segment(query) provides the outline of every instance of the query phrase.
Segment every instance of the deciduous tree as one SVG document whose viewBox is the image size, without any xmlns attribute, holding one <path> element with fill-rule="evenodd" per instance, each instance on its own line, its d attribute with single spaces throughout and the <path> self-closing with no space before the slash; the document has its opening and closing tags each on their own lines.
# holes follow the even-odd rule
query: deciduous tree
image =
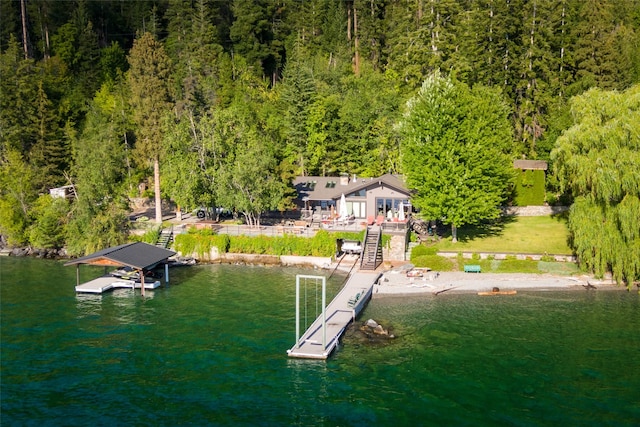
<svg viewBox="0 0 640 427">
<path fill-rule="evenodd" d="M 512 185 L 513 171 L 510 159 L 507 154 L 512 141 L 512 132 L 508 119 L 508 110 L 498 91 L 477 85 L 471 90 L 465 85 L 435 72 L 426 79 L 417 95 L 408 102 L 402 126 L 403 136 L 401 146 L 403 169 L 409 188 L 415 191 L 412 202 L 426 219 L 436 219 L 452 226 L 453 242 L 457 241 L 457 228 L 464 225 L 499 216 L 499 209 Z"/>
<path fill-rule="evenodd" d="M 574 124 L 557 141 L 551 156 L 562 187 L 576 197 L 569 214 L 569 227 L 574 247 L 580 263 L 600 277 L 610 271 L 618 283 L 625 283 L 629 288 L 640 276 L 640 86 L 636 85 L 622 93 L 594 89 L 572 99 L 572 109 Z"/>
</svg>

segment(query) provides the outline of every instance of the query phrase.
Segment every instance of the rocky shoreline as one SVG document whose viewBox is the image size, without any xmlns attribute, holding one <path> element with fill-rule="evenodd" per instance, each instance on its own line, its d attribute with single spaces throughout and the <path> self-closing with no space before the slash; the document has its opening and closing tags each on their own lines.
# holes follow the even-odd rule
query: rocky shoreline
<svg viewBox="0 0 640 427">
<path fill-rule="evenodd" d="M 4 256 L 21 257 L 31 257 L 43 259 L 68 259 L 69 257 L 67 252 L 65 248 L 59 249 L 44 249 L 25 247 L 20 247 L 16 248 L 0 248 L 0 255 Z"/>
</svg>

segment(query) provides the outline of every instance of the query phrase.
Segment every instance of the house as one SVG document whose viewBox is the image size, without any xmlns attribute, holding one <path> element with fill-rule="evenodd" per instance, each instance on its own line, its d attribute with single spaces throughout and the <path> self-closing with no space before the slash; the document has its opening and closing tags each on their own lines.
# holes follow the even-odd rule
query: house
<svg viewBox="0 0 640 427">
<path fill-rule="evenodd" d="M 388 174 L 375 178 L 359 178 L 355 175 L 344 174 L 338 177 L 327 177 L 313 176 L 297 177 L 293 183 L 298 195 L 297 203 L 305 216 L 314 220 L 328 219 L 338 217 L 344 208 L 340 206 L 343 194 L 347 215 L 356 220 L 366 220 L 370 221 L 374 218 L 382 217 L 388 220 L 407 218 L 412 211 L 410 200 L 410 193 L 400 176 Z"/>
<path fill-rule="evenodd" d="M 50 195 L 55 198 L 61 198 L 70 199 L 74 197 L 74 192 L 73 187 L 72 185 L 68 185 L 66 186 L 55 188 L 51 188 L 49 191 Z"/>
</svg>

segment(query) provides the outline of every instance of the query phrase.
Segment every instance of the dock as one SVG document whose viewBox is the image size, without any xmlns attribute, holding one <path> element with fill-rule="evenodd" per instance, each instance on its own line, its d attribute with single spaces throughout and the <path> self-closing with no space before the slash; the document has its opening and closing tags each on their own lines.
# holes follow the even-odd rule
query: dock
<svg viewBox="0 0 640 427">
<path fill-rule="evenodd" d="M 351 275 L 343 288 L 329 304 L 325 310 L 326 321 L 324 329 L 322 324 L 323 318 L 322 314 L 316 319 L 291 349 L 286 351 L 290 357 L 312 359 L 327 359 L 339 343 L 340 338 L 348 326 L 360 313 L 366 306 L 372 295 L 374 287 L 381 275 L 373 272 L 359 272 Z"/>
<path fill-rule="evenodd" d="M 103 276 L 77 286 L 75 287 L 76 293 L 87 293 L 100 294 L 113 289 L 119 288 L 140 289 L 141 283 L 131 280 L 127 280 L 111 276 Z M 145 282 L 145 289 L 150 290 L 156 289 L 161 285 L 160 281 Z"/>
</svg>

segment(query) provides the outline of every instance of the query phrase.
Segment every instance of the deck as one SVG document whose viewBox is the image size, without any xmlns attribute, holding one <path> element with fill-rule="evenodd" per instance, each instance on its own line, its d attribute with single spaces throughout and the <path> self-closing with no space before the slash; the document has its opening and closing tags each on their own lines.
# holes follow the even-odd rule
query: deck
<svg viewBox="0 0 640 427">
<path fill-rule="evenodd" d="M 141 285 L 140 282 L 136 282 L 132 280 L 126 280 L 111 276 L 104 276 L 82 284 L 75 287 L 76 293 L 89 293 L 100 294 L 113 289 L 120 288 L 135 288 L 139 289 Z M 150 281 L 145 283 L 145 289 L 151 290 L 157 288 L 161 285 L 159 281 Z"/>
<path fill-rule="evenodd" d="M 359 272 L 350 276 L 344 287 L 328 305 L 326 309 L 326 323 L 325 334 L 323 338 L 322 315 L 318 317 L 301 337 L 297 344 L 287 351 L 289 357 L 313 359 L 327 359 L 338 344 L 339 340 L 346 328 L 360 313 L 366 306 L 372 295 L 374 285 L 380 277 L 380 273 L 366 272 Z"/>
</svg>

